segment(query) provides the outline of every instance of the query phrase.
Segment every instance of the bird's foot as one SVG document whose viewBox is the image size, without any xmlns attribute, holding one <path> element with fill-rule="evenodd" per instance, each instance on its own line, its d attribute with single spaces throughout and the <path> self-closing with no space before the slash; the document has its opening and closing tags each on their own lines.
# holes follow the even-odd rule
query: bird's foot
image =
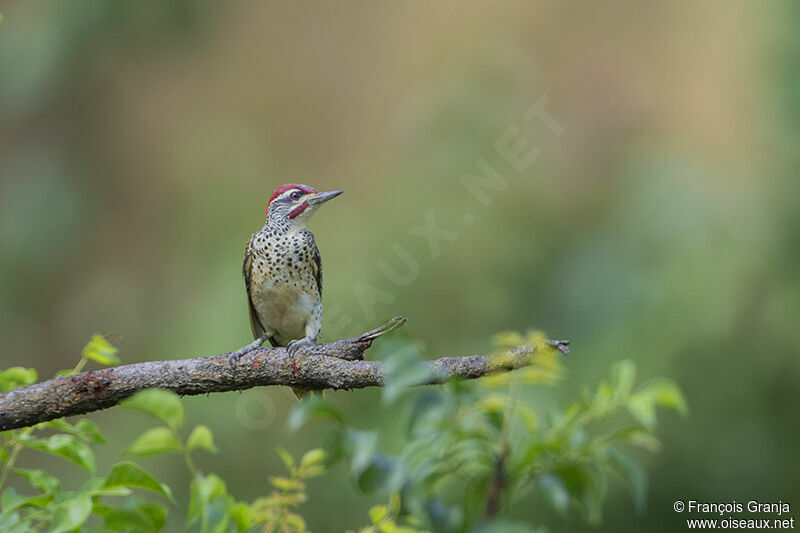
<svg viewBox="0 0 800 533">
<path fill-rule="evenodd" d="M 266 339 L 268 339 L 270 335 L 264 333 L 263 335 L 248 345 L 230 353 L 228 360 L 229 364 L 232 365 L 237 364 L 242 356 L 260 347 Z"/>
<path fill-rule="evenodd" d="M 301 339 L 291 341 L 287 344 L 286 349 L 290 356 L 294 358 L 299 350 L 304 347 L 306 347 L 313 344 L 313 342 L 310 338 L 306 337 Z"/>
</svg>

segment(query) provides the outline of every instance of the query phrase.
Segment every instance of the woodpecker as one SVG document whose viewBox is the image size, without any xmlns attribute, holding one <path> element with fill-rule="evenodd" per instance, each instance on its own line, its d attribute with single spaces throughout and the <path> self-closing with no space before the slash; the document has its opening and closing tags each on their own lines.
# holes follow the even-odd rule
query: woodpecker
<svg viewBox="0 0 800 533">
<path fill-rule="evenodd" d="M 243 272 L 248 300 L 250 321 L 253 334 L 256 339 L 267 333 L 272 346 L 284 346 L 293 357 L 301 346 L 315 343 L 320 334 L 322 322 L 322 268 L 320 255 L 313 234 L 305 225 L 320 205 L 342 194 L 341 190 L 320 193 L 313 188 L 303 184 L 286 184 L 276 188 L 268 202 L 265 225 L 251 236 L 245 250 Z M 304 391 L 293 389 L 299 399 Z"/>
</svg>

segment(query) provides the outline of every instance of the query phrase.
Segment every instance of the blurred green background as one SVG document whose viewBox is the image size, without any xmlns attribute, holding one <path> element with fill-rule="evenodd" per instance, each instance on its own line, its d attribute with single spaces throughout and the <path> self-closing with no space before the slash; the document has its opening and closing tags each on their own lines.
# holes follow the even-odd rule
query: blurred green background
<svg viewBox="0 0 800 533">
<path fill-rule="evenodd" d="M 666 415 L 659 430 L 665 449 L 644 459 L 652 480 L 647 512 L 637 515 L 625 490 L 612 490 L 601 531 L 672 531 L 683 527 L 671 507 L 674 499 L 787 501 L 799 507 L 800 244 L 800 9 L 792 2 L 755 3 L 570 4 L 558 2 L 222 3 L 182 2 L 0 2 L 0 367 L 34 366 L 43 377 L 75 364 L 83 345 L 94 331 L 108 335 L 126 362 L 219 353 L 245 345 L 251 338 L 240 268 L 245 242 L 263 223 L 263 210 L 273 187 L 290 181 L 310 184 L 320 190 L 345 189 L 345 195 L 320 210 L 311 224 L 325 261 L 325 338 L 356 334 L 400 313 L 410 318 L 404 334 L 423 341 L 429 356 L 487 352 L 494 332 L 535 326 L 574 343 L 562 384 L 534 391 L 530 401 L 555 407 L 607 374 L 611 361 L 633 358 L 643 377 L 665 375 L 682 385 L 692 410 L 688 420 Z M 269 389 L 186 399 L 190 422 L 211 425 L 223 453 L 208 458 L 203 468 L 222 473 L 236 497 L 249 500 L 268 491 L 266 477 L 280 469 L 276 445 L 300 452 L 320 445 L 325 428 L 286 432 L 286 415 L 294 401 L 288 390 Z M 309 484 L 310 501 L 301 509 L 316 532 L 363 526 L 367 509 L 381 498 L 361 495 L 341 467 Z M 378 391 L 329 393 L 356 426 L 384 428 L 384 435 L 403 435 L 395 414 L 382 408 Z M 113 410 L 94 416 L 111 441 L 100 457 L 101 472 L 151 420 Z M 541 154 L 520 173 L 499 154 L 494 143 L 507 131 L 515 131 Z M 504 190 L 488 190 L 486 207 L 461 184 L 461 176 L 479 174 L 479 159 L 487 161 L 507 184 Z M 189 476 L 178 460 L 144 460 L 185 499 Z M 428 211 L 449 235 L 437 252 L 410 228 L 424 225 Z M 525 112 L 540 99 L 564 131 L 556 136 L 542 121 L 525 121 Z M 555 531 L 583 529 L 581 518 L 562 520 L 541 509 L 541 520 Z M 398 248 L 416 265 L 400 286 L 383 272 L 409 273 Z M 179 530 L 183 515 L 175 508 L 172 527 Z M 511 510 L 519 517 L 531 511 L 527 503 Z"/>
</svg>

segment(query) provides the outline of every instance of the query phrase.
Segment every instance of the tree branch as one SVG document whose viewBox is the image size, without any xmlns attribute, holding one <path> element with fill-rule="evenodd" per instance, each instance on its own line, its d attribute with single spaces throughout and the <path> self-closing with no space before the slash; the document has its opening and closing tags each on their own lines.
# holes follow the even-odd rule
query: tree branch
<svg viewBox="0 0 800 533">
<path fill-rule="evenodd" d="M 164 388 L 184 396 L 249 389 L 258 386 L 281 385 L 310 390 L 333 389 L 354 389 L 384 385 L 384 370 L 379 362 L 364 360 L 364 353 L 376 338 L 403 325 L 407 319 L 398 316 L 385 325 L 356 337 L 340 339 L 331 343 L 303 347 L 294 359 L 282 348 L 258 348 L 259 341 L 235 352 L 198 358 L 137 363 L 60 377 L 0 394 L 0 431 L 24 427 L 62 417 L 82 414 L 109 408 L 140 391 L 151 388 Z M 533 349 L 527 345 L 512 350 L 510 357 L 496 358 L 481 355 L 441 358 L 427 362 L 431 370 L 430 377 L 418 385 L 443 383 L 452 378 L 473 379 L 495 372 L 511 370 L 529 365 Z M 564 353 L 568 352 L 568 341 L 551 341 L 552 345 Z M 237 361 L 231 357 L 237 353 L 243 356 Z"/>
</svg>

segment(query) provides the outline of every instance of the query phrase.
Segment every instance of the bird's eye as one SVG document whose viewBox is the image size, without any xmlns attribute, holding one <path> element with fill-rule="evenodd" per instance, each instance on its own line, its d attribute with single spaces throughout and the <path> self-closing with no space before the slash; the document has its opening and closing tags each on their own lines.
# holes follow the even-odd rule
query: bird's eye
<svg viewBox="0 0 800 533">
<path fill-rule="evenodd" d="M 301 193 L 298 191 L 293 191 L 290 196 L 292 200 L 297 200 L 301 197 Z"/>
</svg>

